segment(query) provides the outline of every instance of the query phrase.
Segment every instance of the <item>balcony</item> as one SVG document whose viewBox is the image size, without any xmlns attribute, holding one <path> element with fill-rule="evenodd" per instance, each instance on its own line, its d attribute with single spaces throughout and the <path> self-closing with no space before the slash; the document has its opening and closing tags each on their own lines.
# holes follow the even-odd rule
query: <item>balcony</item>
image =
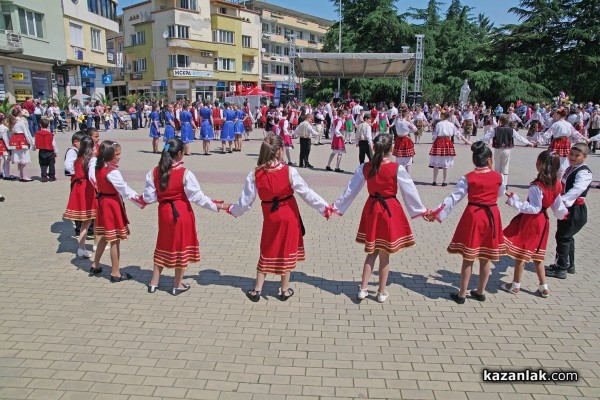
<svg viewBox="0 0 600 400">
<path fill-rule="evenodd" d="M 12 31 L 4 30 L 0 30 L 0 52 L 5 53 L 23 53 L 23 47 L 22 42 L 21 35 L 16 33 Z"/>
</svg>

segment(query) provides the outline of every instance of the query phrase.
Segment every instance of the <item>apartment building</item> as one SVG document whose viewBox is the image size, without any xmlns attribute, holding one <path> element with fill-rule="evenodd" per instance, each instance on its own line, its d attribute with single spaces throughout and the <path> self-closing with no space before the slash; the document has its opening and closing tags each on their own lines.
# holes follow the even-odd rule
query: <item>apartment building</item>
<svg viewBox="0 0 600 400">
<path fill-rule="evenodd" d="M 58 91 L 57 85 L 64 84 L 65 77 L 55 73 L 56 66 L 64 64 L 66 56 L 63 43 L 64 39 L 64 32 L 61 25 L 53 21 L 62 21 L 62 9 L 59 0 L 17 0 L 13 1 L 1 0 L 0 5 L 0 10 L 2 14 L 0 18 L 0 101 L 8 98 L 11 103 L 24 101 L 28 97 L 45 99 L 51 96 L 54 91 Z"/>
<path fill-rule="evenodd" d="M 64 17 L 63 22 L 65 34 L 63 46 L 66 46 L 67 60 L 65 68 L 68 74 L 67 87 L 67 94 L 72 95 L 81 94 L 88 95 L 93 99 L 98 95 L 105 95 L 105 85 L 112 81 L 112 77 L 103 73 L 105 68 L 110 67 L 109 58 L 115 58 L 107 52 L 107 33 L 116 35 L 119 31 L 116 8 L 118 4 L 118 0 L 62 0 L 62 4 Z"/>
<path fill-rule="evenodd" d="M 105 89 L 107 94 L 111 94 L 115 98 L 127 95 L 127 91 L 125 78 L 124 51 L 123 24 L 123 20 L 122 15 L 117 17 L 117 21 L 119 28 L 118 32 L 107 31 L 106 34 L 107 61 L 110 66 L 104 70 L 105 75 L 110 75 L 110 79 L 106 80 L 111 82 L 105 84 Z"/>
<path fill-rule="evenodd" d="M 123 8 L 123 29 L 125 65 L 125 77 L 129 93 L 141 93 L 164 94 L 171 100 L 181 99 L 214 101 L 247 87 L 257 86 L 259 82 L 260 44 L 261 27 L 259 14 L 244 7 L 236 2 L 217 0 L 149 0 Z"/>
<path fill-rule="evenodd" d="M 289 54 L 290 50 L 290 38 L 294 37 L 296 52 L 320 52 L 323 46 L 323 39 L 325 34 L 334 22 L 326 19 L 282 7 L 259 0 L 244 1 L 246 7 L 261 14 L 261 36 L 262 42 L 261 49 L 262 53 L 261 62 L 261 77 L 262 89 L 276 94 L 276 89 L 288 88 L 290 68 Z M 295 83 L 299 83 L 297 76 Z"/>
</svg>

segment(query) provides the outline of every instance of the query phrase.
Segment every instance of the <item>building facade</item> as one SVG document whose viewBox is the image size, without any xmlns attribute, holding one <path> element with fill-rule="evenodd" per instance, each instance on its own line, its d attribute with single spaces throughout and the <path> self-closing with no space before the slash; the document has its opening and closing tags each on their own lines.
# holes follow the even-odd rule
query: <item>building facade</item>
<svg viewBox="0 0 600 400">
<path fill-rule="evenodd" d="M 61 16 L 65 33 L 62 46 L 66 49 L 66 64 L 64 68 L 68 78 L 66 82 L 66 94 L 71 95 L 81 94 L 88 95 L 93 99 L 97 96 L 105 94 L 105 85 L 112 83 L 112 77 L 103 73 L 105 68 L 112 66 L 108 60 L 116 56 L 107 52 L 107 33 L 114 35 L 119 33 L 119 26 L 117 21 L 116 8 L 118 4 L 118 0 L 62 0 L 62 9 L 64 18 Z"/>
<path fill-rule="evenodd" d="M 57 68 L 65 63 L 66 57 L 64 46 L 64 32 L 61 25 L 53 21 L 62 21 L 62 8 L 59 0 L 19 0 L 11 1 L 1 0 L 0 5 L 2 16 L 0 20 L 0 100 L 8 98 L 11 103 L 23 101 L 27 98 L 37 98 L 46 99 L 50 97 L 64 85 L 66 77 L 60 74 Z"/>
<path fill-rule="evenodd" d="M 125 77 L 129 93 L 164 95 L 170 100 L 181 99 L 214 101 L 247 87 L 258 86 L 260 73 L 260 43 L 261 27 L 259 14 L 233 2 L 218 0 L 148 0 L 123 9 L 123 29 L 125 65 Z"/>
<path fill-rule="evenodd" d="M 292 10 L 259 0 L 244 1 L 246 7 L 261 14 L 261 77 L 262 89 L 277 94 L 282 89 L 287 89 L 289 85 L 290 65 L 290 38 L 294 39 L 296 52 L 320 52 L 323 46 L 323 39 L 329 28 L 333 25 L 332 21 Z M 299 80 L 295 76 L 295 82 L 299 85 Z"/>
<path fill-rule="evenodd" d="M 119 26 L 119 32 L 113 32 L 107 31 L 106 36 L 107 59 L 110 66 L 104 70 L 105 75 L 110 75 L 110 83 L 105 84 L 105 88 L 107 95 L 112 95 L 113 99 L 127 95 L 127 90 L 125 78 L 124 51 L 123 24 L 123 20 L 122 15 L 116 18 Z"/>
</svg>

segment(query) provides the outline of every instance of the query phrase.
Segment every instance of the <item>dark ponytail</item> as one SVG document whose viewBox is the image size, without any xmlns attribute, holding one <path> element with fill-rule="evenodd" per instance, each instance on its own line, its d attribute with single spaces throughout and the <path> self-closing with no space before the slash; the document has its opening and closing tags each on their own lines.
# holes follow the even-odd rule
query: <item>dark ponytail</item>
<svg viewBox="0 0 600 400">
<path fill-rule="evenodd" d="M 471 151 L 473 152 L 472 159 L 474 166 L 480 168 L 488 166 L 488 160 L 493 158 L 492 151 L 485 143 L 481 141 L 476 141 L 478 142 L 473 143 L 471 147 Z"/>
<path fill-rule="evenodd" d="M 277 154 L 279 150 L 283 147 L 283 140 L 281 136 L 270 133 L 266 137 L 262 143 L 260 149 L 259 155 L 257 163 L 257 170 L 265 167 L 270 163 L 277 161 Z"/>
<path fill-rule="evenodd" d="M 182 152 L 184 148 L 184 144 L 182 140 L 178 138 L 170 138 L 165 144 L 165 146 L 161 154 L 161 157 L 158 164 L 158 170 L 159 186 L 160 190 L 166 190 L 169 184 L 170 175 L 170 171 L 174 160 L 180 152 Z"/>
<path fill-rule="evenodd" d="M 84 173 L 87 178 L 88 176 L 88 169 L 91 158 L 94 157 L 94 143 L 92 139 L 88 136 L 83 136 L 80 140 L 80 146 L 78 150 L 77 157 L 82 159 L 82 164 Z"/>
<path fill-rule="evenodd" d="M 115 154 L 115 149 L 121 146 L 116 142 L 108 140 L 104 140 L 100 145 L 98 152 L 96 167 L 96 171 L 100 171 L 106 164 L 111 162 L 114 158 Z"/>
<path fill-rule="evenodd" d="M 371 161 L 371 169 L 369 172 L 369 178 L 374 177 L 379 171 L 384 158 L 390 151 L 392 147 L 392 135 L 388 134 L 380 134 L 373 140 L 374 146 L 374 153 L 373 157 Z"/>
<path fill-rule="evenodd" d="M 536 166 L 538 166 L 539 171 L 537 179 L 543 185 L 548 189 L 553 190 L 556 186 L 558 179 L 558 172 L 560 168 L 560 158 L 554 153 L 549 150 L 545 150 L 539 154 L 537 159 Z"/>
</svg>

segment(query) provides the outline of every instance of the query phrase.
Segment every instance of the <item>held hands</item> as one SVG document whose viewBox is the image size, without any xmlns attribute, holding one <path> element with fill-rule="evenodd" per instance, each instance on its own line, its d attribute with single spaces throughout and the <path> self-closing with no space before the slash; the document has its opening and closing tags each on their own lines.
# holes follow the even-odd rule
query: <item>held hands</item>
<svg viewBox="0 0 600 400">
<path fill-rule="evenodd" d="M 436 218 L 435 214 L 430 210 L 428 210 L 426 214 L 423 215 L 423 219 L 429 222 L 434 222 Z"/>
</svg>

